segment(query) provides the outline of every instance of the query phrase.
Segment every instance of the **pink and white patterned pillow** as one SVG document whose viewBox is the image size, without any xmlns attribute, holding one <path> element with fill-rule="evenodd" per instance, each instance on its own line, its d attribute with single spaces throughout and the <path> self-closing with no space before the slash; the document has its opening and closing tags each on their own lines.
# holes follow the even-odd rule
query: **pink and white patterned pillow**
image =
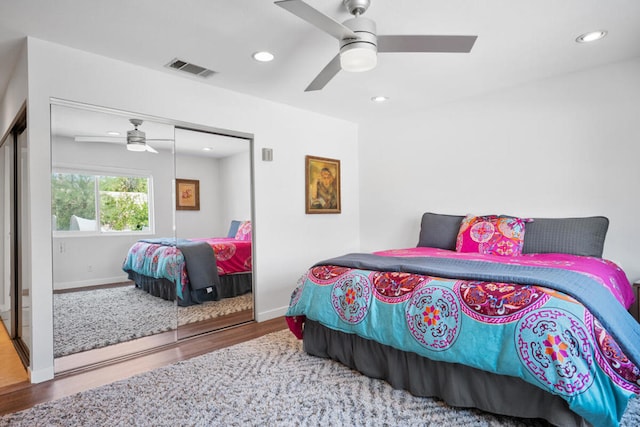
<svg viewBox="0 0 640 427">
<path fill-rule="evenodd" d="M 249 221 L 243 221 L 239 226 L 235 236 L 236 241 L 237 240 L 246 241 L 250 241 L 252 238 L 252 231 L 251 222 Z"/>
<path fill-rule="evenodd" d="M 457 236 L 456 247 L 456 252 L 469 252 L 493 255 L 508 256 L 517 256 L 521 255 L 524 242 L 525 224 L 532 219 L 496 215 L 478 216 L 469 214 L 463 219 Z"/>
</svg>

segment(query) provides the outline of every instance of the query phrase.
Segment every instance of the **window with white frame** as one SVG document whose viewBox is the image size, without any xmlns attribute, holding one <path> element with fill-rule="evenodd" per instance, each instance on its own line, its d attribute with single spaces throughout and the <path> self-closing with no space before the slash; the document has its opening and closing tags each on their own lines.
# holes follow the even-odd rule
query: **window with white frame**
<svg viewBox="0 0 640 427">
<path fill-rule="evenodd" d="M 106 233 L 127 233 L 149 231 L 152 223 L 150 206 L 151 196 L 151 178 L 147 176 L 138 176 L 123 174 L 101 173 L 93 173 L 85 171 L 61 170 L 54 170 L 52 177 L 52 226 L 55 231 Z"/>
</svg>

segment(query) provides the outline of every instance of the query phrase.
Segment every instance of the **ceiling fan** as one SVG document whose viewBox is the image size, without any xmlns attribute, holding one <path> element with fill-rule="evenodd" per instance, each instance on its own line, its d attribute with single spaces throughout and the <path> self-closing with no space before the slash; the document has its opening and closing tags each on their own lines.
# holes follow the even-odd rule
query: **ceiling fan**
<svg viewBox="0 0 640 427">
<path fill-rule="evenodd" d="M 147 139 L 145 132 L 138 129 L 138 127 L 142 125 L 143 120 L 139 119 L 132 119 L 134 118 L 128 120 L 135 128 L 127 131 L 126 138 L 103 136 L 75 136 L 75 142 L 126 142 L 127 150 L 139 152 L 146 151 L 157 154 L 159 152 L 146 143 L 149 141 L 174 141 L 171 139 Z"/>
<path fill-rule="evenodd" d="M 315 9 L 301 0 L 281 0 L 274 3 L 339 40 L 339 53 L 331 60 L 304 91 L 314 91 L 322 89 L 340 70 L 359 72 L 373 69 L 377 64 L 377 53 L 410 52 L 435 52 L 468 53 L 472 48 L 478 36 L 444 35 L 377 35 L 375 21 L 362 17 L 370 5 L 370 0 L 343 0 L 343 4 L 354 17 L 341 23 Z"/>
</svg>

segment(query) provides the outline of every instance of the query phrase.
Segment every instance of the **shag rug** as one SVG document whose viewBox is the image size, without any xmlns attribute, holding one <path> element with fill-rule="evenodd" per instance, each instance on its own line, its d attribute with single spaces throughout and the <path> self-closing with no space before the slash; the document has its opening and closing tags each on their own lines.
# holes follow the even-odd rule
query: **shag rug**
<svg viewBox="0 0 640 427">
<path fill-rule="evenodd" d="M 185 307 L 178 307 L 178 325 L 180 326 L 210 319 L 234 313 L 241 311 L 248 310 L 253 308 L 253 293 L 248 293 L 232 298 L 225 298 L 218 301 L 208 301 L 204 303 Z"/>
<path fill-rule="evenodd" d="M 527 420 L 495 415 L 472 409 L 453 408 L 435 399 L 415 397 L 407 392 L 394 389 L 384 381 L 368 378 L 334 361 L 310 356 L 303 352 L 301 343 L 285 330 L 250 341 L 51 402 L 41 404 L 24 411 L 0 417 L 0 426 L 115 426 L 287 426 L 372 425 L 403 426 L 410 425 L 433 426 L 543 426 L 548 424 L 538 420 Z M 621 425 L 628 427 L 640 425 L 640 407 L 636 398 L 629 407 Z"/>
<path fill-rule="evenodd" d="M 177 324 L 183 325 L 253 308 L 253 297 L 251 293 L 235 298 L 228 298 L 188 307 L 177 307 L 174 302 L 155 297 L 133 285 L 119 287 L 54 294 L 54 358 L 111 345 L 175 329 Z"/>
</svg>

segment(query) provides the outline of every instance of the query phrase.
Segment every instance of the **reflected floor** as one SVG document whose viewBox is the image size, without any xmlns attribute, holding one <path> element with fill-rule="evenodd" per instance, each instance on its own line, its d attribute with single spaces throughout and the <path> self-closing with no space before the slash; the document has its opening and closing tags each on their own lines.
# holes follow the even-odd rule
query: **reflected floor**
<svg viewBox="0 0 640 427">
<path fill-rule="evenodd" d="M 235 298 L 229 298 L 188 307 L 176 307 L 174 302 L 155 297 L 137 288 L 131 282 L 124 285 L 54 294 L 54 356 L 57 358 L 169 332 L 174 340 L 176 325 L 191 331 L 180 332 L 180 337 L 189 336 L 217 328 L 229 326 L 230 319 L 250 317 L 246 321 L 252 320 L 253 295 L 249 293 Z"/>
</svg>

